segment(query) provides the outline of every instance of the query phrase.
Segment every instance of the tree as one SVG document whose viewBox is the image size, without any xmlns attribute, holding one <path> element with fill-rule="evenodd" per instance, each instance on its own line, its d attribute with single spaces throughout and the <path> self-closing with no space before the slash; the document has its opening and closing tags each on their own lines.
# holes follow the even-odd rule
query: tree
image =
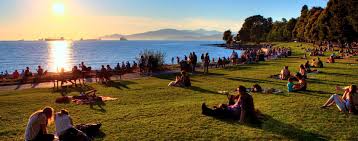
<svg viewBox="0 0 358 141">
<path fill-rule="evenodd" d="M 356 12 L 356 7 L 352 7 L 352 5 L 356 5 L 354 1 L 352 0 L 331 0 L 328 2 L 327 9 L 327 14 L 330 15 L 328 20 L 329 24 L 329 39 L 333 40 L 346 42 L 350 42 L 357 39 L 357 30 L 355 30 L 356 26 L 357 19 L 354 19 L 358 13 L 350 13 L 355 11 Z"/>
<path fill-rule="evenodd" d="M 233 38 L 231 30 L 226 30 L 223 34 L 223 39 L 226 43 L 228 47 L 233 41 Z"/>
<path fill-rule="evenodd" d="M 297 19 L 293 18 L 288 21 L 284 18 L 280 21 L 273 22 L 271 17 L 266 19 L 259 15 L 252 16 L 247 18 L 244 23 L 236 38 L 242 41 L 260 42 L 261 41 L 289 41 L 295 39 L 302 41 L 324 41 L 328 40 L 341 42 L 342 43 L 347 42 L 358 41 L 358 2 L 355 0 L 329 0 L 326 8 L 316 7 L 309 9 L 307 5 L 304 5 L 301 10 L 301 15 Z"/>
<path fill-rule="evenodd" d="M 306 5 L 304 5 L 301 10 L 301 15 L 298 20 L 296 24 L 295 29 L 293 31 L 293 37 L 299 39 L 299 40 L 303 40 L 304 36 L 304 34 L 305 26 L 307 22 L 308 6 Z"/>
<path fill-rule="evenodd" d="M 272 26 L 272 18 L 269 18 L 267 19 L 260 15 L 256 15 L 254 16 L 248 17 L 245 21 L 241 29 L 238 34 L 238 38 L 240 38 L 240 40 L 246 42 L 246 41 L 257 42 L 266 41 L 266 37 L 267 35 L 270 31 Z"/>
</svg>

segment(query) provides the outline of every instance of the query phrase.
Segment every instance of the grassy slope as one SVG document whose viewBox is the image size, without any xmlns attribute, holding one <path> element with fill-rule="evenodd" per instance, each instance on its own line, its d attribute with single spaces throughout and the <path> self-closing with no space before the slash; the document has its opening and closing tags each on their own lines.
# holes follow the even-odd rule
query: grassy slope
<svg viewBox="0 0 358 141">
<path fill-rule="evenodd" d="M 120 98 L 116 101 L 109 101 L 102 111 L 97 106 L 92 109 L 86 105 L 64 104 L 55 104 L 54 100 L 59 94 L 53 93 L 48 89 L 35 89 L 16 91 L 0 91 L 0 140 L 23 140 L 23 134 L 29 115 L 35 110 L 48 105 L 53 107 L 57 110 L 64 108 L 68 109 L 74 119 L 75 123 L 102 122 L 102 130 L 105 135 L 96 140 L 153 140 L 161 139 L 165 140 L 172 139 L 188 140 L 200 138 L 206 140 L 269 139 L 293 139 L 297 140 L 308 139 L 357 139 L 358 133 L 357 116 L 342 114 L 335 107 L 325 110 L 319 108 L 334 91 L 336 85 L 358 84 L 358 65 L 354 58 L 343 60 L 339 60 L 334 64 L 325 64 L 325 68 L 319 69 L 325 73 L 309 75 L 309 92 L 301 93 L 286 93 L 286 81 L 282 81 L 268 78 L 268 76 L 279 72 L 283 65 L 288 65 L 293 72 L 298 71 L 298 65 L 305 62 L 297 58 L 303 52 L 296 47 L 299 43 L 279 43 L 278 46 L 293 47 L 296 56 L 286 59 L 282 59 L 256 64 L 213 70 L 211 75 L 207 76 L 199 75 L 193 76 L 193 87 L 189 89 L 167 87 L 168 82 L 175 77 L 170 75 L 164 75 L 154 78 L 144 78 L 137 80 L 123 81 L 115 87 L 105 87 L 97 84 L 93 84 L 102 95 Z M 220 90 L 231 90 L 239 85 L 250 86 L 257 83 L 265 87 L 271 87 L 285 90 L 284 94 L 277 95 L 253 94 L 256 107 L 269 118 L 263 123 L 262 128 L 255 128 L 240 124 L 234 121 L 225 121 L 201 115 L 201 103 L 205 102 L 211 105 L 226 102 L 226 96 L 215 93 Z M 50 131 L 55 130 L 52 124 Z M 348 63 L 355 63 L 354 66 Z"/>
</svg>

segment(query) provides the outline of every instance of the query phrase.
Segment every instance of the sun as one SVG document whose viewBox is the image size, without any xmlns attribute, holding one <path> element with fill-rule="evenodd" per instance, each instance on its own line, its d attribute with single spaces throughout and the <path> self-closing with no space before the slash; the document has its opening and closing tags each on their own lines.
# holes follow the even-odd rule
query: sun
<svg viewBox="0 0 358 141">
<path fill-rule="evenodd" d="M 63 3 L 54 3 L 52 6 L 52 10 L 55 15 L 63 16 L 65 13 L 65 7 Z"/>
</svg>

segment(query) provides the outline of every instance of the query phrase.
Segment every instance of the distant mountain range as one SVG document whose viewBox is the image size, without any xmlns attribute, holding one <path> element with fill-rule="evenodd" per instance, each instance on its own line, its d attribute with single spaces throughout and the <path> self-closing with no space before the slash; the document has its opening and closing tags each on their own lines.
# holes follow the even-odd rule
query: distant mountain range
<svg viewBox="0 0 358 141">
<path fill-rule="evenodd" d="M 221 40 L 222 38 L 222 32 L 213 30 L 211 31 L 203 29 L 193 30 L 187 30 L 167 29 L 160 29 L 160 30 L 144 32 L 145 33 L 140 33 L 136 34 L 128 35 L 117 34 L 107 35 L 100 37 L 101 39 L 106 40 L 118 40 L 122 37 L 123 37 L 129 40 Z"/>
</svg>

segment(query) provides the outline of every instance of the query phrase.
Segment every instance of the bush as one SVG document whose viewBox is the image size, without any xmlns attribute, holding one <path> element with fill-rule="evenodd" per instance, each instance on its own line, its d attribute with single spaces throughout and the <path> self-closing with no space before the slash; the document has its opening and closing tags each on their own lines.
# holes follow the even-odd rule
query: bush
<svg viewBox="0 0 358 141">
<path fill-rule="evenodd" d="M 164 53 L 160 51 L 148 50 L 146 49 L 144 50 L 139 53 L 139 57 L 135 59 L 140 63 L 141 63 L 141 56 L 143 56 L 145 61 L 144 64 L 147 65 L 148 63 L 149 56 L 152 56 L 153 58 L 152 69 L 155 70 L 161 70 L 162 66 L 163 68 L 165 57 L 165 53 Z"/>
</svg>

